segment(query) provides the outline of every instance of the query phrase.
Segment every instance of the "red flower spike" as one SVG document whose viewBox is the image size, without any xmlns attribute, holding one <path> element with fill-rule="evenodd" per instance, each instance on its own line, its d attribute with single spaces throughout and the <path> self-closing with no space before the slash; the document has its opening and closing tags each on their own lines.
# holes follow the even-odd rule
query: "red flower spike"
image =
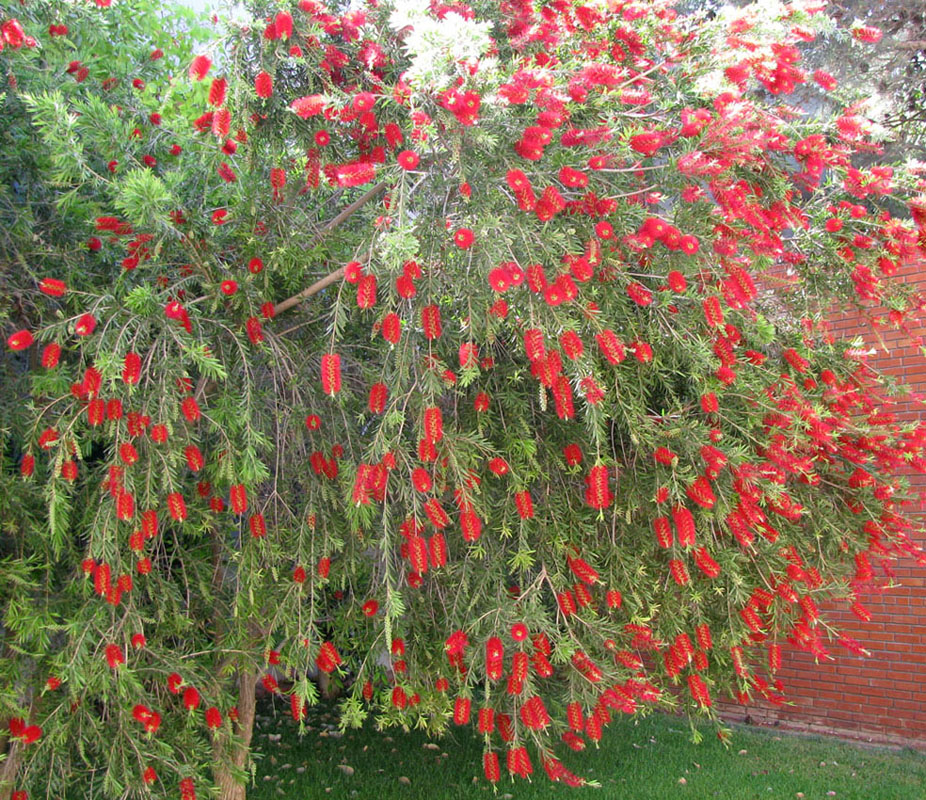
<svg viewBox="0 0 926 800">
<path fill-rule="evenodd" d="M 321 374 L 323 391 L 328 395 L 332 397 L 341 390 L 341 360 L 339 354 L 326 354 L 321 356 Z"/>
<path fill-rule="evenodd" d="M 255 89 L 257 96 L 265 100 L 273 95 L 273 80 L 271 75 L 265 71 L 261 71 L 255 78 Z"/>
<path fill-rule="evenodd" d="M 439 338 L 442 334 L 441 317 L 439 308 L 435 305 L 427 305 L 421 309 L 421 323 L 424 334 L 427 339 L 432 340 Z"/>
<path fill-rule="evenodd" d="M 206 77 L 212 63 L 206 55 L 198 55 L 194 57 L 189 69 L 189 74 L 192 80 L 201 81 Z"/>
<path fill-rule="evenodd" d="M 592 467 L 586 479 L 585 502 L 593 508 L 602 509 L 608 507 L 613 500 L 613 495 L 610 490 L 609 485 L 609 477 L 607 468 L 603 465 L 597 465 Z"/>
</svg>

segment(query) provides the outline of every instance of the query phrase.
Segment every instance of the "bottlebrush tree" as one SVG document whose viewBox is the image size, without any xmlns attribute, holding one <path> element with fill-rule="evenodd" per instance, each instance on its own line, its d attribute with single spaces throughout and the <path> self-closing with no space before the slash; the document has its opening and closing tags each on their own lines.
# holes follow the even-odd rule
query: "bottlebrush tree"
<svg viewBox="0 0 926 800">
<path fill-rule="evenodd" d="M 791 89 L 812 79 L 838 97 L 830 76 L 801 70 L 801 44 L 831 24 L 817 1 L 740 9 L 710 20 L 678 14 L 668 2 L 371 3 L 362 9 L 259 3 L 211 33 L 150 3 L 32 2 L 0 22 L 5 87 L 0 118 L 0 303 L 3 333 L 0 717 L 0 798 L 59 795 L 244 797 L 257 685 L 284 698 L 297 725 L 317 697 L 316 674 L 339 684 L 344 725 L 473 726 L 485 738 L 484 777 L 547 775 L 581 785 L 576 751 L 598 741 L 613 717 L 665 706 L 715 720 L 717 697 L 783 699 L 777 672 L 783 645 L 824 657 L 861 648 L 827 621 L 822 602 L 835 597 L 866 617 L 856 593 L 890 582 L 892 558 L 915 556 L 922 529 L 903 472 L 925 467 L 926 426 L 894 414 L 902 388 L 872 370 L 860 343 L 835 340 L 825 320 L 845 304 L 862 307 L 874 328 L 913 325 L 924 300 L 893 279 L 901 262 L 924 256 L 926 206 L 922 168 L 855 167 L 853 156 L 879 147 L 858 103 L 834 118 L 808 117 L 786 103 Z M 852 30 L 861 53 L 877 30 Z"/>
</svg>

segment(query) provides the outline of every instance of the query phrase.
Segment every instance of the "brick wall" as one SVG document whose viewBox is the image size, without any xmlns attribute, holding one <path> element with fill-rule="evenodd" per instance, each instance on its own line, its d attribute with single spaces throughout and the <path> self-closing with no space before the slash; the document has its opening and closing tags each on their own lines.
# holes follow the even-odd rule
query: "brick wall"
<svg viewBox="0 0 926 800">
<path fill-rule="evenodd" d="M 815 664 L 812 655 L 786 645 L 780 677 L 794 706 L 780 708 L 759 704 L 744 706 L 729 702 L 722 707 L 726 720 L 752 722 L 817 733 L 828 733 L 867 741 L 905 745 L 926 751 L 926 568 L 908 561 L 896 563 L 896 582 L 901 585 L 884 593 L 860 595 L 860 599 L 873 615 L 870 623 L 861 623 L 850 612 L 827 609 L 844 632 L 862 643 L 871 654 L 868 658 L 856 656 L 835 645 L 831 650 L 836 660 Z M 926 394 L 926 360 L 904 333 L 881 332 L 886 352 L 868 325 L 861 323 L 858 315 L 842 315 L 833 321 L 836 335 L 847 340 L 863 334 L 866 345 L 879 348 L 870 363 L 878 369 L 896 376 Z M 907 282 L 926 292 L 926 263 L 905 265 L 902 274 Z M 911 404 L 897 410 L 900 418 L 926 420 L 926 412 Z M 911 482 L 926 490 L 926 474 L 910 474 Z M 926 337 L 923 327 L 913 332 Z"/>
</svg>

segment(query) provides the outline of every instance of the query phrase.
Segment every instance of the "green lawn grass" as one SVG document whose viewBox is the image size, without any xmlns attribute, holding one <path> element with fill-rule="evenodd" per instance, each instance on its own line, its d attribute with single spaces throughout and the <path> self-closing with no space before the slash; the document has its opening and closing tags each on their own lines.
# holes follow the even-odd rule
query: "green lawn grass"
<svg viewBox="0 0 926 800">
<path fill-rule="evenodd" d="M 262 704 L 254 739 L 264 755 L 249 800 L 312 800 L 323 798 L 371 800 L 451 800 L 482 797 L 515 800 L 535 798 L 592 796 L 604 800 L 663 800 L 667 798 L 739 800 L 790 798 L 856 800 L 926 800 L 926 755 L 917 752 L 864 748 L 837 741 L 736 727 L 732 746 L 726 749 L 707 728 L 702 744 L 692 744 L 686 720 L 655 714 L 643 720 L 621 719 L 610 726 L 600 747 L 564 761 L 577 772 L 602 784 L 600 789 L 577 790 L 550 783 L 537 764 L 533 782 L 501 780 L 496 794 L 482 778 L 480 737 L 457 729 L 442 740 L 430 741 L 421 733 L 396 730 L 377 732 L 371 724 L 340 736 L 332 707 L 320 706 L 310 711 L 307 734 L 301 740 L 284 707 L 278 704 L 275 715 L 271 706 Z"/>
</svg>

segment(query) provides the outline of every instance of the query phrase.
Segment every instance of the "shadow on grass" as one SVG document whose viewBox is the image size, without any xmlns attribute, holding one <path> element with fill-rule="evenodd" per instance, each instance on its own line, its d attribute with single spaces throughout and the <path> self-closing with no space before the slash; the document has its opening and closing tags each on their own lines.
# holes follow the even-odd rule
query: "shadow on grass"
<svg viewBox="0 0 926 800">
<path fill-rule="evenodd" d="M 372 724 L 340 735 L 335 708 L 322 706 L 310 710 L 306 735 L 302 738 L 283 707 L 261 706 L 255 743 L 264 755 L 259 767 L 256 785 L 249 792 L 249 800 L 313 800 L 324 798 L 371 800 L 452 800 L 481 797 L 505 800 L 592 795 L 603 800 L 663 800 L 668 797 L 695 800 L 744 800 L 789 798 L 855 800 L 926 800 L 926 756 L 915 752 L 865 748 L 837 741 L 736 727 L 731 748 L 726 748 L 705 728 L 703 743 L 692 745 L 686 720 L 655 714 L 643 720 L 617 719 L 606 732 L 601 747 L 562 758 L 573 771 L 601 784 L 600 789 L 577 790 L 550 783 L 537 764 L 533 782 L 501 780 L 495 793 L 481 775 L 482 737 L 457 728 L 441 740 L 429 740 L 422 732 L 376 731 Z"/>
</svg>

